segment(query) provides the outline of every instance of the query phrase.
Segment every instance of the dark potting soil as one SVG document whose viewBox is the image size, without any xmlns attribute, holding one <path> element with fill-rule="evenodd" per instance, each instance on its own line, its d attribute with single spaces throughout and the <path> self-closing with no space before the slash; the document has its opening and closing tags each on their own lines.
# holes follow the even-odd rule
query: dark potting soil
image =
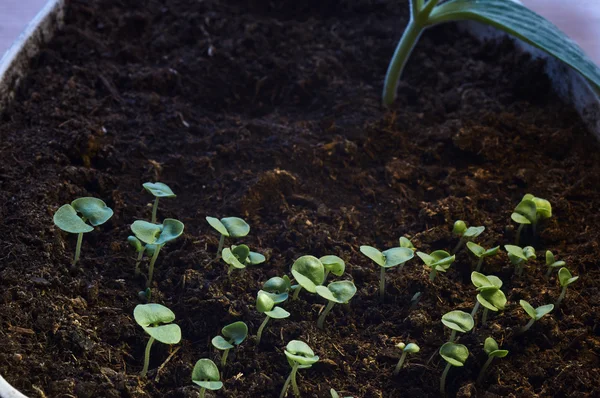
<svg viewBox="0 0 600 398">
<path fill-rule="evenodd" d="M 514 243 L 514 227 L 509 214 L 526 192 L 551 200 L 554 213 L 534 244 L 539 256 L 516 278 L 505 253 L 486 261 L 484 273 L 500 276 L 508 300 L 507 309 L 459 339 L 471 352 L 465 366 L 449 371 L 448 394 L 464 397 L 529 396 L 577 397 L 600 396 L 599 282 L 600 156 L 596 139 L 584 128 L 574 111 L 557 99 L 539 62 L 517 52 L 510 41 L 483 44 L 449 24 L 425 32 L 405 71 L 396 103 L 387 111 L 380 106 L 380 93 L 387 64 L 407 18 L 407 1 L 378 0 L 262 1 L 161 1 L 69 1 L 66 27 L 35 59 L 0 127 L 0 374 L 31 397 L 197 397 L 198 389 L 191 384 L 191 368 L 199 358 L 220 359 L 209 342 L 228 323 L 245 320 L 253 336 L 264 317 L 255 310 L 256 292 L 269 277 L 285 274 L 298 256 L 336 254 L 348 262 L 345 279 L 353 279 L 359 290 L 349 305 L 336 305 L 321 332 L 315 325 L 325 300 L 303 292 L 300 300 L 283 304 L 292 317 L 270 322 L 258 348 L 251 337 L 230 353 L 219 397 L 277 397 L 290 369 L 282 349 L 292 338 L 306 341 L 322 359 L 299 374 L 302 397 L 329 397 L 329 388 L 357 397 L 436 397 L 444 361 L 435 352 L 449 338 L 440 316 L 451 310 L 471 311 L 476 293 L 469 279 L 475 260 L 463 250 L 450 270 L 430 284 L 426 267 L 416 257 L 401 270 L 389 270 L 385 303 L 378 302 L 378 267 L 357 250 L 363 243 L 383 248 L 397 246 L 399 236 L 409 236 L 420 251 L 449 250 L 457 243 L 450 230 L 456 218 L 487 228 L 477 242 L 487 247 Z M 183 335 L 182 343 L 171 347 L 154 344 L 148 378 L 139 378 L 147 336 L 131 317 L 145 280 L 134 275 L 135 254 L 126 241 L 132 221 L 149 218 L 152 199 L 140 186 L 148 180 L 168 183 L 178 196 L 160 201 L 159 218 L 173 217 L 185 222 L 185 234 L 161 252 L 155 273 L 154 300 L 174 310 Z M 213 261 L 219 237 L 203 219 L 207 216 L 243 216 L 251 226 L 250 236 L 241 240 L 267 257 L 267 263 L 228 275 L 224 263 Z M 81 263 L 70 268 L 76 238 L 53 226 L 52 215 L 63 204 L 83 196 L 99 197 L 116 211 L 110 222 L 85 235 Z M 549 248 L 581 279 L 572 285 L 562 306 L 536 323 L 526 335 L 514 335 L 529 319 L 517 302 L 522 298 L 536 306 L 554 302 L 561 291 L 555 276 L 545 281 L 544 253 Z M 486 358 L 482 341 L 492 335 L 510 355 L 495 360 L 482 386 L 474 383 Z M 395 343 L 416 342 L 421 348 L 397 378 L 390 375 L 400 355 Z M 410 298 L 419 291 L 423 295 L 416 309 L 410 309 Z"/>
</svg>

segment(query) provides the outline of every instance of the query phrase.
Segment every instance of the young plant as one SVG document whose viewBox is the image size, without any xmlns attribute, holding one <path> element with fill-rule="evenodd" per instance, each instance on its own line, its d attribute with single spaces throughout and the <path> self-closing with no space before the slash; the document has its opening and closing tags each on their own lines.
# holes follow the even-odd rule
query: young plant
<svg viewBox="0 0 600 398">
<path fill-rule="evenodd" d="M 146 246 L 142 245 L 141 241 L 134 236 L 128 236 L 127 240 L 130 245 L 135 249 L 138 254 L 136 261 L 135 268 L 135 275 L 139 275 L 140 271 L 140 265 L 145 251 L 145 247 Z"/>
<path fill-rule="evenodd" d="M 529 330 L 533 324 L 547 314 L 551 312 L 554 308 L 554 304 L 550 304 L 541 306 L 534 309 L 528 302 L 524 300 L 520 300 L 520 305 L 531 318 L 531 320 L 516 334 L 522 334 Z"/>
<path fill-rule="evenodd" d="M 336 303 L 340 304 L 344 304 L 348 303 L 358 290 L 352 281 L 338 281 L 330 283 L 327 287 L 323 286 L 316 286 L 316 293 L 322 297 L 328 300 L 328 304 L 319 317 L 317 324 L 318 328 L 323 329 L 325 319 Z"/>
<path fill-rule="evenodd" d="M 518 276 L 522 275 L 524 267 L 524 263 L 532 259 L 536 259 L 536 253 L 534 248 L 530 246 L 527 246 L 523 248 L 513 245 L 505 245 L 504 247 L 508 254 L 509 259 L 515 267 L 515 274 Z"/>
<path fill-rule="evenodd" d="M 331 398 L 341 398 L 340 396 L 335 389 L 331 388 L 330 390 Z M 354 398 L 351 396 L 347 397 L 342 397 L 345 398 Z"/>
<path fill-rule="evenodd" d="M 438 4 L 441 0 L 410 0 L 410 19 L 390 62 L 385 79 L 382 100 L 384 106 L 390 106 L 394 101 L 400 76 L 416 43 L 421 35 L 424 29 L 438 24 L 452 21 L 469 20 L 489 25 L 502 30 L 542 50 L 564 62 L 580 73 L 596 88 L 600 88 L 600 69 L 585 54 L 580 48 L 554 25 L 539 15 L 519 3 L 503 0 L 451 0 Z"/>
<path fill-rule="evenodd" d="M 486 371 L 492 362 L 494 358 L 503 358 L 507 356 L 508 352 L 507 350 L 500 350 L 498 345 L 496 341 L 491 337 L 487 337 L 484 343 L 484 350 L 488 357 L 488 358 L 481 370 L 477 380 L 478 385 L 483 381 Z"/>
<path fill-rule="evenodd" d="M 256 340 L 256 344 L 259 345 L 260 343 L 263 331 L 268 322 L 271 318 L 276 319 L 284 319 L 290 316 L 290 313 L 278 306 L 274 305 L 278 303 L 272 297 L 281 297 L 261 290 L 258 293 L 256 307 L 258 312 L 263 313 L 267 316 L 265 318 L 260 326 L 257 333 Z"/>
<path fill-rule="evenodd" d="M 502 286 L 502 282 L 498 277 L 491 275 L 486 276 L 477 272 L 472 272 L 471 277 L 472 284 L 477 288 L 478 293 L 476 297 L 477 301 L 470 316 L 475 317 L 477 310 L 481 304 L 484 308 L 482 320 L 482 324 L 486 323 L 489 310 L 496 312 L 504 309 L 507 301 L 505 294 L 500 289 Z"/>
<path fill-rule="evenodd" d="M 399 240 L 399 246 L 403 248 L 408 248 L 414 251 L 416 251 L 417 250 L 409 239 L 404 237 L 400 237 Z"/>
<path fill-rule="evenodd" d="M 380 266 L 380 299 L 383 303 L 385 295 L 385 275 L 386 269 L 402 264 L 402 265 L 414 257 L 414 253 L 412 249 L 400 247 L 389 249 L 382 252 L 375 248 L 370 246 L 361 246 L 360 251 L 366 256 Z"/>
<path fill-rule="evenodd" d="M 546 251 L 546 256 L 545 254 L 546 261 L 546 265 L 548 269 L 545 276 L 548 278 L 551 276 L 552 270 L 558 268 L 563 267 L 566 265 L 565 261 L 556 261 L 555 257 L 551 251 Z"/>
<path fill-rule="evenodd" d="M 419 256 L 424 263 L 431 268 L 429 277 L 430 281 L 434 281 L 436 277 L 438 272 L 446 272 L 450 267 L 455 260 L 455 255 L 451 255 L 447 252 L 443 250 L 438 250 L 428 254 L 421 252 L 417 252 L 417 256 Z"/>
<path fill-rule="evenodd" d="M 280 398 L 284 398 L 287 390 L 291 382 L 294 395 L 300 398 L 300 391 L 297 384 L 296 378 L 297 370 L 309 368 L 320 359 L 315 355 L 312 349 L 304 342 L 297 340 L 293 340 L 288 343 L 284 352 L 292 369 L 292 370 L 286 381 L 280 394 Z"/>
<path fill-rule="evenodd" d="M 310 255 L 305 255 L 297 259 L 292 266 L 291 272 L 298 284 L 295 288 L 293 300 L 297 299 L 301 290 L 303 288 L 312 293 L 316 293 L 316 286 L 320 285 L 324 282 L 325 276 L 325 271 L 324 266 L 318 258 Z"/>
<path fill-rule="evenodd" d="M 400 343 L 395 346 L 398 347 L 401 351 L 402 349 L 402 354 L 393 372 L 393 375 L 397 375 L 403 366 L 404 362 L 408 353 L 414 354 L 412 353 L 417 353 L 420 351 L 420 347 L 417 344 L 411 343 L 408 344 Z"/>
<path fill-rule="evenodd" d="M 478 272 L 480 271 L 484 260 L 486 257 L 490 257 L 496 255 L 499 251 L 499 246 L 490 249 L 486 249 L 479 245 L 473 242 L 467 242 L 467 248 L 478 258 L 478 262 L 475 271 Z"/>
<path fill-rule="evenodd" d="M 222 388 L 223 384 L 220 380 L 220 374 L 216 364 L 212 360 L 204 358 L 197 361 L 192 372 L 192 382 L 201 387 L 199 398 L 204 398 L 206 390 L 210 390 L 214 391 Z"/>
<path fill-rule="evenodd" d="M 474 322 L 473 317 L 469 314 L 462 311 L 457 310 L 446 313 L 442 317 L 442 322 L 444 325 L 452 330 L 449 342 L 453 342 L 455 340 L 457 332 L 466 333 L 472 330 L 474 326 Z"/>
<path fill-rule="evenodd" d="M 449 371 L 452 366 L 462 367 L 468 358 L 469 354 L 467 347 L 461 344 L 457 344 L 452 342 L 447 342 L 441 346 L 439 352 L 442 357 L 447 363 L 447 364 L 442 374 L 440 382 L 440 392 L 442 396 L 445 396 L 445 390 L 446 378 Z"/>
<path fill-rule="evenodd" d="M 561 286 L 562 286 L 562 290 L 560 296 L 556 302 L 555 307 L 559 308 L 558 307 L 566 295 L 567 287 L 574 282 L 580 278 L 577 276 L 573 277 L 569 270 L 565 266 L 559 270 L 558 274 L 558 278 Z"/>
<path fill-rule="evenodd" d="M 221 366 L 225 366 L 229 351 L 235 346 L 239 346 L 246 338 L 248 333 L 248 326 L 243 322 L 239 321 L 228 325 L 222 328 L 221 332 L 224 337 L 220 335 L 214 337 L 211 341 L 212 344 L 216 349 L 224 351 L 221 358 Z"/>
<path fill-rule="evenodd" d="M 279 304 L 284 302 L 288 299 L 291 288 L 291 282 L 288 276 L 284 275 L 283 277 L 273 277 L 268 280 L 263 284 L 263 288 L 262 290 L 268 294 L 274 302 L 274 304 Z"/>
<path fill-rule="evenodd" d="M 175 320 L 175 314 L 169 309 L 162 305 L 153 303 L 151 304 L 141 304 L 136 306 L 134 310 L 134 320 L 143 328 L 146 333 L 150 335 L 145 351 L 144 365 L 141 374 L 142 377 L 146 376 L 148 370 L 150 351 L 155 340 L 170 345 L 179 343 L 181 339 L 181 331 L 179 326 L 171 323 Z"/>
<path fill-rule="evenodd" d="M 99 199 L 91 197 L 83 197 L 75 200 L 70 204 L 66 204 L 60 207 L 54 215 L 53 220 L 55 225 L 63 231 L 70 233 L 78 234 L 77 242 L 74 259 L 72 263 L 73 267 L 77 263 L 80 257 L 83 234 L 94 230 L 94 227 L 105 223 L 113 214 L 113 210 L 106 205 L 106 203 Z"/>
<path fill-rule="evenodd" d="M 345 271 L 345 262 L 340 257 L 333 255 L 326 255 L 319 259 L 323 265 L 325 270 L 325 275 L 324 282 L 330 273 L 338 277 L 342 276 Z"/>
<path fill-rule="evenodd" d="M 148 273 L 147 283 L 146 287 L 149 288 L 152 282 L 155 263 L 161 249 L 165 244 L 174 240 L 183 234 L 184 224 L 176 219 L 167 218 L 163 222 L 163 224 L 154 224 L 146 221 L 138 220 L 131 225 L 131 229 L 136 238 L 147 245 L 153 245 L 153 254 L 150 261 Z"/>
<path fill-rule="evenodd" d="M 480 235 L 484 232 L 485 228 L 484 226 L 472 227 L 467 227 L 465 222 L 461 220 L 457 220 L 454 224 L 453 229 L 453 235 L 460 237 L 459 241 L 452 253 L 457 253 L 465 243 L 470 241 L 474 239 Z"/>
<path fill-rule="evenodd" d="M 242 244 L 237 246 L 234 245 L 229 248 L 222 249 L 222 257 L 224 262 L 229 265 L 228 272 L 228 276 L 235 269 L 244 269 L 248 265 L 257 265 L 264 262 L 265 258 L 262 254 L 250 251 L 248 246 Z"/>
<path fill-rule="evenodd" d="M 153 205 L 151 222 L 156 224 L 157 217 L 157 213 L 159 198 L 172 198 L 176 196 L 170 188 L 170 187 L 163 183 L 159 182 L 153 183 L 147 182 L 143 184 L 144 189 L 155 197 L 155 200 Z"/>
<path fill-rule="evenodd" d="M 552 217 L 552 208 L 550 202 L 544 199 L 535 197 L 530 194 L 526 194 L 521 201 L 515 208 L 511 216 L 512 220 L 519 224 L 516 234 L 515 242 L 518 246 L 520 240 L 521 232 L 526 225 L 531 225 L 534 237 L 535 236 L 537 227 L 540 221 Z"/>
<path fill-rule="evenodd" d="M 221 234 L 217 251 L 216 259 L 218 259 L 224 246 L 225 237 L 239 238 L 247 236 L 250 230 L 249 226 L 243 219 L 236 217 L 228 217 L 220 219 L 220 220 L 216 218 L 207 216 L 206 219 L 210 226 L 212 227 Z"/>
</svg>

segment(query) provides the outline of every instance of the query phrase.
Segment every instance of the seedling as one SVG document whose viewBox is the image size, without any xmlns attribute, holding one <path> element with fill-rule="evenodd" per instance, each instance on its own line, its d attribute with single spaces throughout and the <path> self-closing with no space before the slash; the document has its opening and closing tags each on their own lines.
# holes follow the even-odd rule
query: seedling
<svg viewBox="0 0 600 398">
<path fill-rule="evenodd" d="M 408 248 L 414 251 L 416 251 L 417 250 L 409 239 L 404 237 L 400 237 L 399 240 L 399 246 L 404 248 Z"/>
<path fill-rule="evenodd" d="M 342 276 L 345 271 L 345 262 L 340 257 L 333 255 L 326 255 L 319 259 L 323 265 L 325 270 L 324 282 L 329 274 L 330 273 L 338 277 Z"/>
<path fill-rule="evenodd" d="M 531 318 L 531 320 L 516 334 L 522 334 L 529 330 L 533 324 L 547 314 L 551 312 L 554 308 L 554 304 L 550 304 L 541 306 L 534 309 L 528 302 L 524 300 L 520 300 L 520 304 L 525 311 Z"/>
<path fill-rule="evenodd" d="M 415 310 L 422 297 L 422 293 L 421 292 L 417 292 L 412 296 L 411 301 L 410 310 Z"/>
<path fill-rule="evenodd" d="M 316 293 L 316 286 L 320 285 L 324 282 L 325 274 L 324 266 L 319 259 L 313 256 L 305 255 L 297 259 L 292 266 L 292 274 L 298 283 L 294 290 L 293 300 L 297 299 L 301 290 L 303 288 L 312 293 Z"/>
<path fill-rule="evenodd" d="M 155 199 L 152 210 L 152 215 L 151 222 L 156 224 L 157 217 L 157 213 L 159 198 L 172 198 L 176 196 L 170 188 L 170 187 L 163 183 L 159 182 L 153 183 L 147 182 L 143 184 L 144 189 L 155 197 Z"/>
<path fill-rule="evenodd" d="M 216 259 L 218 259 L 224 246 L 225 237 L 239 238 L 248 235 L 250 228 L 248 224 L 243 219 L 236 217 L 228 217 L 220 219 L 206 216 L 206 220 L 215 230 L 221 234 L 217 251 Z"/>
<path fill-rule="evenodd" d="M 472 272 L 471 277 L 472 284 L 478 289 L 477 301 L 470 316 L 474 317 L 480 305 L 484 306 L 484 310 L 482 320 L 482 324 L 486 323 L 489 310 L 496 312 L 504 309 L 507 301 L 503 292 L 499 290 L 502 286 L 502 281 L 497 277 L 492 275 L 486 276 L 477 272 Z"/>
<path fill-rule="evenodd" d="M 380 266 L 380 299 L 383 303 L 385 294 L 385 275 L 386 269 L 402 264 L 402 265 L 414 257 L 414 253 L 412 249 L 400 247 L 389 249 L 382 252 L 375 248 L 370 246 L 361 246 L 360 251 L 366 256 Z"/>
<path fill-rule="evenodd" d="M 441 346 L 439 352 L 443 359 L 447 361 L 447 364 L 442 374 L 440 382 L 440 392 L 443 397 L 445 394 L 445 390 L 446 378 L 449 371 L 452 366 L 462 367 L 468 358 L 469 354 L 467 347 L 461 344 L 457 344 L 452 342 L 447 342 Z"/>
<path fill-rule="evenodd" d="M 53 220 L 55 225 L 63 231 L 70 233 L 78 234 L 76 249 L 74 259 L 72 263 L 73 267 L 77 263 L 80 257 L 83 234 L 93 231 L 94 227 L 105 223 L 113 214 L 113 210 L 106 205 L 106 203 L 99 199 L 91 197 L 83 197 L 75 200 L 70 204 L 66 204 L 60 207 L 54 215 Z M 87 224 L 88 221 L 91 225 Z"/>
<path fill-rule="evenodd" d="M 393 372 L 393 375 L 397 375 L 403 366 L 404 362 L 408 353 L 414 354 L 412 353 L 417 353 L 420 351 L 420 347 L 417 344 L 411 343 L 408 344 L 400 343 L 395 346 L 398 347 L 401 351 L 402 349 L 402 354 Z"/>
<path fill-rule="evenodd" d="M 260 326 L 257 333 L 256 340 L 256 344 L 259 345 L 260 343 L 263 331 L 268 322 L 271 318 L 276 319 L 284 319 L 290 316 L 290 313 L 278 306 L 274 306 L 277 304 L 273 298 L 273 296 L 277 297 L 277 295 L 271 294 L 260 290 L 258 293 L 256 307 L 258 311 L 265 314 L 266 316 L 264 320 Z"/>
<path fill-rule="evenodd" d="M 300 398 L 300 391 L 297 384 L 296 377 L 298 369 L 305 369 L 310 367 L 319 360 L 319 357 L 315 355 L 312 349 L 304 342 L 297 340 L 292 340 L 287 345 L 285 351 L 284 351 L 292 370 L 286 381 L 280 394 L 280 398 L 284 398 L 287 390 L 291 382 L 294 395 Z"/>
<path fill-rule="evenodd" d="M 248 333 L 248 326 L 243 322 L 239 321 L 228 325 L 222 328 L 221 332 L 223 336 L 219 335 L 214 337 L 211 341 L 212 345 L 219 350 L 223 351 L 221 359 L 221 366 L 225 366 L 229 351 L 235 346 L 239 346 L 246 338 Z"/>
<path fill-rule="evenodd" d="M 446 272 L 450 267 L 455 260 L 455 255 L 451 255 L 447 252 L 442 250 L 438 250 L 428 254 L 421 252 L 417 252 L 417 254 L 425 264 L 431 268 L 429 277 L 430 281 L 434 281 L 436 277 L 438 272 Z"/>
<path fill-rule="evenodd" d="M 530 246 L 527 246 L 523 248 L 513 245 L 505 245 L 504 247 L 508 254 L 508 256 L 511 262 L 515 267 L 515 274 L 518 276 L 522 275 L 524 263 L 532 259 L 536 259 L 536 253 L 534 248 Z"/>
<path fill-rule="evenodd" d="M 266 281 L 263 285 L 263 291 L 267 293 L 271 298 L 274 302 L 274 304 L 279 304 L 284 302 L 288 299 L 291 288 L 291 282 L 288 276 L 284 275 L 283 277 L 273 277 Z"/>
<path fill-rule="evenodd" d="M 325 319 L 336 303 L 341 304 L 348 303 L 356 293 L 357 289 L 353 282 L 349 281 L 339 281 L 330 283 L 327 287 L 323 286 L 316 286 L 316 293 L 322 297 L 328 300 L 328 304 L 319 317 L 317 324 L 318 328 L 323 329 Z"/>
<path fill-rule="evenodd" d="M 480 272 L 484 259 L 487 257 L 495 256 L 499 251 L 499 246 L 490 249 L 486 249 L 479 245 L 473 242 L 467 242 L 467 247 L 478 259 L 478 261 L 475 272 Z"/>
<path fill-rule="evenodd" d="M 148 372 L 150 352 L 152 345 L 155 340 L 170 345 L 179 343 L 181 339 L 181 331 L 179 326 L 171 323 L 175 320 L 175 314 L 168 308 L 160 304 L 153 303 L 151 304 L 143 304 L 137 305 L 134 309 L 134 320 L 143 328 L 146 333 L 150 335 L 145 351 L 144 365 L 141 374 L 143 378 Z"/>
<path fill-rule="evenodd" d="M 248 265 L 257 265 L 265 262 L 265 258 L 262 254 L 250 251 L 248 246 L 242 244 L 237 246 L 233 245 L 229 248 L 223 249 L 222 254 L 223 261 L 229 265 L 228 273 L 230 275 L 233 269 L 244 269 Z"/>
<path fill-rule="evenodd" d="M 130 245 L 135 249 L 138 254 L 136 261 L 135 268 L 135 273 L 137 276 L 140 272 L 140 264 L 142 260 L 145 251 L 145 247 L 146 246 L 142 245 L 141 241 L 134 236 L 128 236 L 127 240 Z"/>
<path fill-rule="evenodd" d="M 449 342 L 453 342 L 455 340 L 457 332 L 466 333 L 472 330 L 474 326 L 474 322 L 473 317 L 469 314 L 462 311 L 457 310 L 446 313 L 442 317 L 442 322 L 444 325 L 452 330 Z"/>
<path fill-rule="evenodd" d="M 515 208 L 511 216 L 512 220 L 519 224 L 516 234 L 515 242 L 518 246 L 520 240 L 521 232 L 526 225 L 531 225 L 534 237 L 535 236 L 538 223 L 544 219 L 550 218 L 552 215 L 552 208 L 550 202 L 544 199 L 535 197 L 530 194 L 526 194 L 521 201 Z"/>
<path fill-rule="evenodd" d="M 341 398 L 340 396 L 335 389 L 331 388 L 330 390 L 331 398 Z M 342 397 L 345 398 L 354 398 L 351 396 L 347 397 Z"/>
<path fill-rule="evenodd" d="M 494 358 L 503 358 L 507 356 L 508 352 L 507 350 L 500 350 L 498 345 L 496 341 L 491 337 L 487 337 L 484 343 L 484 350 L 488 356 L 488 358 L 481 370 L 477 380 L 478 385 L 483 381 L 486 371 L 492 362 Z"/>
<path fill-rule="evenodd" d="M 183 234 L 184 224 L 176 219 L 167 218 L 163 222 L 163 224 L 154 224 L 146 221 L 138 220 L 131 225 L 131 230 L 139 240 L 147 245 L 153 245 L 153 254 L 150 261 L 148 273 L 147 287 L 150 287 L 152 282 L 155 263 L 161 249 L 165 244 L 174 240 Z"/>
<path fill-rule="evenodd" d="M 200 398 L 204 398 L 206 390 L 218 390 L 222 388 L 223 384 L 220 380 L 220 374 L 216 364 L 212 360 L 204 358 L 197 361 L 192 372 L 192 382 L 201 387 L 200 394 Z"/>
<path fill-rule="evenodd" d="M 465 243 L 474 239 L 480 235 L 484 232 L 485 228 L 484 226 L 472 227 L 467 227 L 465 222 L 461 220 L 457 220 L 454 224 L 453 229 L 453 235 L 460 237 L 459 241 L 452 253 L 457 253 Z"/>
<path fill-rule="evenodd" d="M 562 290 L 560 295 L 555 305 L 557 308 L 565 297 L 567 291 L 567 287 L 578 279 L 580 278 L 577 276 L 573 277 L 569 270 L 565 266 L 559 270 L 558 274 L 558 278 L 561 286 L 562 286 Z"/>
<path fill-rule="evenodd" d="M 550 277 L 553 270 L 554 269 L 558 268 L 563 267 L 566 265 L 565 261 L 556 261 L 555 257 L 551 251 L 546 251 L 546 265 L 548 269 L 545 276 L 548 278 Z"/>
</svg>

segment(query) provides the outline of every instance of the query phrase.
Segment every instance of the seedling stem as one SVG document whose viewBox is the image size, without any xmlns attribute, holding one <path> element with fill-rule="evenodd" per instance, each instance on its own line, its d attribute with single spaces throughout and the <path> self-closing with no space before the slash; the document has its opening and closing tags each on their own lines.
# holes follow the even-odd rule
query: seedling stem
<svg viewBox="0 0 600 398">
<path fill-rule="evenodd" d="M 379 285 L 380 301 L 382 302 L 384 301 L 385 293 L 385 278 L 386 268 L 384 267 L 380 267 L 380 287 Z"/>
<path fill-rule="evenodd" d="M 142 377 L 145 377 L 148 371 L 149 363 L 149 359 L 151 347 L 153 343 L 156 340 L 152 337 L 151 336 L 147 344 L 145 351 L 144 365 L 141 374 Z"/>
<path fill-rule="evenodd" d="M 477 380 L 477 384 L 481 384 L 481 383 L 483 380 L 487 370 L 490 365 L 495 357 L 493 356 L 489 356 L 488 360 L 486 361 L 481 370 L 479 376 Z"/>
<path fill-rule="evenodd" d="M 221 254 L 224 244 L 225 236 L 222 234 L 221 234 L 219 242 L 219 246 L 218 247 L 216 259 L 218 260 L 220 258 Z"/>
<path fill-rule="evenodd" d="M 79 233 L 78 235 L 76 247 L 75 255 L 72 266 L 73 265 L 74 267 L 75 265 L 78 261 L 80 257 L 81 247 L 82 245 L 83 233 Z"/>
<path fill-rule="evenodd" d="M 264 320 L 260 326 L 257 333 L 257 345 L 259 345 L 261 340 L 262 333 L 268 322 L 270 318 L 269 316 L 266 316 Z"/>
<path fill-rule="evenodd" d="M 156 244 L 155 250 L 150 262 L 149 266 L 148 275 L 147 288 L 150 288 L 152 283 L 154 268 L 155 263 L 159 253 L 162 246 L 161 244 L 157 245 Z"/>
<path fill-rule="evenodd" d="M 222 367 L 224 367 L 226 366 L 226 362 L 230 349 L 225 349 L 223 353 L 221 359 L 221 363 Z"/>
<path fill-rule="evenodd" d="M 329 301 L 326 307 L 319 317 L 318 320 L 317 325 L 319 329 L 323 329 L 324 323 L 326 317 L 333 307 L 335 303 L 334 301 Z"/>
<path fill-rule="evenodd" d="M 456 337 L 457 331 L 455 330 L 454 329 L 451 333 L 449 340 L 449 342 L 454 342 L 454 341 Z"/>
<path fill-rule="evenodd" d="M 442 374 L 440 382 L 440 391 L 442 396 L 445 396 L 445 384 L 447 375 L 452 365 L 449 363 L 448 362 Z"/>
<path fill-rule="evenodd" d="M 159 200 L 159 197 L 155 197 L 155 200 L 153 206 L 152 213 L 152 217 L 151 221 L 152 223 L 156 223 L 157 217 L 157 212 Z"/>
<path fill-rule="evenodd" d="M 296 375 L 299 364 L 298 363 L 294 363 L 292 370 L 285 383 L 283 387 L 282 391 L 280 395 L 280 398 L 284 398 L 287 390 L 290 384 L 291 382 L 292 384 L 293 392 L 296 397 L 300 397 L 300 392 L 298 387 L 296 383 Z"/>
<path fill-rule="evenodd" d="M 535 322 L 536 321 L 533 317 L 519 332 L 518 334 L 521 334 L 527 332 Z"/>
<path fill-rule="evenodd" d="M 403 352 L 398 363 L 395 368 L 393 375 L 397 375 L 402 367 L 402 365 L 403 365 L 407 355 L 407 351 L 403 351 Z"/>
</svg>

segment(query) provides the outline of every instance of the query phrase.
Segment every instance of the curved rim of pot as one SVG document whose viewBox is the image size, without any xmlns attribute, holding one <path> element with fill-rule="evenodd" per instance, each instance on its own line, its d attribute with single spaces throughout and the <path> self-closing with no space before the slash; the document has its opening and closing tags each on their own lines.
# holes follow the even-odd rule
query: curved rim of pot
<svg viewBox="0 0 600 398">
<path fill-rule="evenodd" d="M 0 375 L 0 398 L 26 398 L 28 397 L 24 395 L 18 391 L 13 387 Z"/>
</svg>

